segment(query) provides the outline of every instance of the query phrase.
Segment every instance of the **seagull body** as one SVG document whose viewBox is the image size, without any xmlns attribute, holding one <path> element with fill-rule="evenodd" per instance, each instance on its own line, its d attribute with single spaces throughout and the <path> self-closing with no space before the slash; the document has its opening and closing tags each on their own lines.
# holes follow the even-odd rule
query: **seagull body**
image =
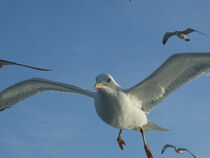
<svg viewBox="0 0 210 158">
<path fill-rule="evenodd" d="M 191 152 L 187 149 L 185 148 L 179 148 L 169 144 L 165 144 L 167 145 L 164 145 L 162 149 L 161 154 L 163 154 L 167 148 L 172 147 L 170 148 L 174 148 L 174 149 L 177 153 L 182 154 L 185 152 L 188 152 L 191 156 L 192 154 L 193 158 L 196 158 L 196 156 Z"/>
<path fill-rule="evenodd" d="M 120 130 L 117 139 L 118 144 L 122 150 L 125 145 L 125 141 L 121 138 L 122 130 L 127 129 L 140 130 L 143 140 L 144 148 L 148 158 L 152 158 L 153 156 L 146 143 L 144 132 L 151 131 L 168 131 L 168 130 L 155 124 L 148 120 L 146 114 L 172 92 L 197 77 L 201 76 L 203 74 L 208 74 L 210 69 L 210 53 L 185 53 L 181 54 L 175 54 L 170 57 L 155 71 L 151 75 L 141 82 L 128 89 L 122 89 L 110 74 L 101 74 L 96 77 L 96 81 L 95 88 L 98 92 L 92 92 L 73 85 L 37 78 L 26 80 L 18 83 L 0 92 L 0 110 L 4 110 L 29 97 L 40 92 L 49 91 L 72 93 L 83 95 L 94 99 L 95 103 L 95 108 L 98 115 L 104 122 Z"/>
<path fill-rule="evenodd" d="M 125 93 L 120 87 L 116 86 L 114 90 L 108 87 L 105 87 L 98 90 L 97 96 L 95 102 L 95 106 L 97 114 L 100 116 L 103 121 L 112 126 L 116 128 L 123 129 L 138 129 L 147 123 L 147 120 L 145 112 L 140 109 L 141 108 L 141 104 L 137 99 L 133 98 Z M 111 78 L 111 76 L 106 74 L 102 74 L 98 77 L 107 78 Z M 96 82 L 101 83 L 101 79 Z M 112 81 L 114 81 L 113 79 L 112 77 Z M 114 83 L 113 86 L 114 88 Z"/>
<path fill-rule="evenodd" d="M 197 32 L 203 35 L 207 36 L 207 35 L 203 33 L 198 31 L 191 28 L 189 28 L 183 31 L 180 31 L 168 32 L 164 34 L 163 41 L 162 40 L 163 44 L 167 44 L 166 43 L 171 36 L 176 36 L 180 38 L 181 39 L 185 40 L 186 41 L 190 41 L 190 38 L 187 37 L 188 34 L 193 32 Z"/>
<path fill-rule="evenodd" d="M 1 68 L 5 65 L 15 65 L 29 68 L 38 70 L 43 71 L 52 71 L 49 69 L 45 69 L 31 66 L 17 63 L 9 61 L 4 60 L 0 60 L 0 68 Z"/>
</svg>

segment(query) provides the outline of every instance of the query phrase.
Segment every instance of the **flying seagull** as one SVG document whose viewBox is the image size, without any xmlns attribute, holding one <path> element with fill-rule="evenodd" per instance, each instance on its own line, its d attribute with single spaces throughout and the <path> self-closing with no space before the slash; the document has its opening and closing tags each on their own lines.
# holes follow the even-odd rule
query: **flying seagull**
<svg viewBox="0 0 210 158">
<path fill-rule="evenodd" d="M 182 154 L 185 152 L 187 152 L 193 156 L 193 158 L 196 158 L 196 156 L 191 152 L 187 149 L 185 148 L 178 148 L 172 145 L 168 144 L 164 145 L 162 149 L 161 154 L 163 154 L 167 148 L 172 147 L 170 148 L 174 148 L 174 149 L 177 153 Z"/>
<path fill-rule="evenodd" d="M 141 82 L 128 89 L 121 88 L 111 75 L 103 73 L 97 76 L 95 86 L 96 92 L 92 92 L 73 85 L 42 79 L 34 78 L 20 82 L 0 92 L 0 110 L 3 110 L 27 98 L 40 92 L 49 91 L 72 93 L 83 95 L 94 99 L 95 103 L 95 108 L 98 115 L 103 121 L 111 126 L 119 129 L 119 133 L 117 139 L 120 148 L 123 149 L 125 145 L 125 141 L 121 138 L 122 130 L 129 129 L 140 131 L 143 139 L 144 148 L 148 158 L 153 158 L 152 153 L 147 145 L 144 133 L 148 131 L 168 131 L 168 130 L 153 123 L 147 119 L 147 114 L 150 110 L 164 99 L 164 98 L 177 89 L 197 77 L 210 72 L 210 53 L 184 53 L 180 54 L 175 54 L 170 57 L 156 70 L 148 77 Z"/>
<path fill-rule="evenodd" d="M 166 43 L 170 37 L 175 35 L 181 39 L 185 40 L 186 41 L 190 41 L 190 38 L 187 37 L 188 34 L 193 32 L 197 32 L 203 35 L 207 36 L 207 35 L 203 33 L 198 31 L 191 28 L 189 28 L 183 31 L 180 31 L 168 32 L 164 34 L 163 41 L 162 40 L 163 44 L 167 44 Z"/>
<path fill-rule="evenodd" d="M 1 68 L 5 65 L 16 65 L 25 67 L 38 70 L 45 71 L 52 71 L 50 69 L 46 69 L 35 67 L 30 66 L 26 65 L 13 62 L 4 60 L 0 60 L 0 68 Z"/>
</svg>

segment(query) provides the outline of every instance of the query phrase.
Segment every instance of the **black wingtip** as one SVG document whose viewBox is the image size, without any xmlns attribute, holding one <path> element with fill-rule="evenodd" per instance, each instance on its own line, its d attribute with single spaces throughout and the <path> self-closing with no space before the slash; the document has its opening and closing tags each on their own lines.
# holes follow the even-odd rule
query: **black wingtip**
<svg viewBox="0 0 210 158">
<path fill-rule="evenodd" d="M 161 154 L 163 154 L 165 150 L 164 151 L 164 147 L 161 151 Z"/>
<path fill-rule="evenodd" d="M 1 107 L 0 112 L 5 110 L 6 109 L 11 107 L 5 107 L 7 108 L 2 108 Z"/>
<path fill-rule="evenodd" d="M 40 69 L 38 70 L 47 71 L 54 71 L 51 69 Z"/>
</svg>

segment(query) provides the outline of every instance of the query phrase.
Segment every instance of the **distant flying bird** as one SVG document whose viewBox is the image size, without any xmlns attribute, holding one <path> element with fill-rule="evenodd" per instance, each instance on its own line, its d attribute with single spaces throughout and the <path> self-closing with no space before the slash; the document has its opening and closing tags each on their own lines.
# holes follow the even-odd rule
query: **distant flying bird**
<svg viewBox="0 0 210 158">
<path fill-rule="evenodd" d="M 174 149 L 177 153 L 182 154 L 185 152 L 187 152 L 193 156 L 193 158 L 196 158 L 196 156 L 191 152 L 187 149 L 185 148 L 178 148 L 172 145 L 168 144 L 164 145 L 162 149 L 161 154 L 163 154 L 167 148 L 172 147 L 170 148 L 174 148 Z"/>
<path fill-rule="evenodd" d="M 198 31 L 191 28 L 189 28 L 183 31 L 168 32 L 164 34 L 163 41 L 162 40 L 163 44 L 167 44 L 166 43 L 170 37 L 175 35 L 181 39 L 185 40 L 186 41 L 190 41 L 190 38 L 187 37 L 188 34 L 192 32 L 197 32 L 203 35 L 207 36 L 207 35 L 203 33 Z"/>
<path fill-rule="evenodd" d="M 0 68 L 1 68 L 5 65 L 14 65 L 21 66 L 29 68 L 38 70 L 43 71 L 52 71 L 50 69 L 46 69 L 35 67 L 30 66 L 26 65 L 13 62 L 4 60 L 0 60 Z"/>
<path fill-rule="evenodd" d="M 166 60 L 163 64 L 148 77 L 141 82 L 128 89 L 121 88 L 111 75 L 103 73 L 97 76 L 95 86 L 96 92 L 92 92 L 73 85 L 42 79 L 35 78 L 23 81 L 11 86 L 0 92 L 0 109 L 1 111 L 27 98 L 40 92 L 49 91 L 53 91 L 71 93 L 83 95 L 94 99 L 96 112 L 103 121 L 111 126 L 119 129 L 117 140 L 120 148 L 123 149 L 125 145 L 125 141 L 121 138 L 122 130 L 128 129 L 140 131 L 144 144 L 144 148 L 148 158 L 153 158 L 152 153 L 146 143 L 144 132 L 151 131 L 161 131 L 166 132 L 168 130 L 153 123 L 147 119 L 147 113 L 167 96 L 180 87 L 192 80 L 210 72 L 210 53 L 182 53 L 173 55 Z M 70 75 L 74 75 L 71 72 Z"/>
</svg>

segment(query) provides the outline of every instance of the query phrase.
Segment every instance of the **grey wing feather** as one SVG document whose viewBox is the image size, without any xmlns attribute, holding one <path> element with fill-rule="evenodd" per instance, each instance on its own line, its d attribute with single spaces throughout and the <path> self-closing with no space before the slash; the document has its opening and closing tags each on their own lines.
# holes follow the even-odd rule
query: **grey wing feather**
<svg viewBox="0 0 210 158">
<path fill-rule="evenodd" d="M 142 107 L 145 112 L 147 112 L 150 110 L 172 92 L 192 80 L 202 75 L 202 74 L 206 74 L 209 73 L 210 69 L 210 53 L 184 53 L 180 54 L 177 54 L 173 55 L 166 60 L 159 68 L 143 81 L 131 88 L 124 91 L 129 95 L 131 95 L 139 99 L 142 103 Z"/>
<path fill-rule="evenodd" d="M 163 154 L 168 147 L 167 146 L 163 146 L 162 151 L 161 149 L 161 154 Z"/>
<path fill-rule="evenodd" d="M 0 60 L 0 68 L 5 65 L 16 65 L 29 68 L 38 70 L 43 71 L 52 71 L 49 69 L 47 69 L 35 67 L 27 65 L 17 63 L 9 61 L 4 60 Z"/>
<path fill-rule="evenodd" d="M 69 93 L 74 93 L 78 94 L 83 95 L 94 98 L 95 97 L 95 93 L 89 91 L 69 84 L 61 83 L 48 80 L 36 78 L 31 79 L 27 80 L 18 83 L 12 86 L 11 86 L 0 92 L 0 110 L 3 110 L 27 98 L 40 92 L 47 91 L 53 91 Z"/>
<path fill-rule="evenodd" d="M 164 34 L 162 42 L 163 44 L 167 44 L 166 43 L 170 37 L 174 35 L 174 32 L 168 32 Z"/>
<path fill-rule="evenodd" d="M 169 144 L 165 144 L 167 145 L 164 145 L 161 151 L 161 154 L 163 154 L 167 148 L 172 147 L 173 148 L 177 148 L 174 146 Z"/>
<path fill-rule="evenodd" d="M 192 154 L 193 158 L 196 158 L 196 156 L 191 152 L 187 149 L 185 148 L 181 148 L 182 150 L 188 152 L 191 156 Z"/>
<path fill-rule="evenodd" d="M 191 28 L 189 28 L 183 31 L 182 32 L 182 33 L 187 34 L 191 33 L 192 32 L 197 32 L 205 36 L 208 36 L 206 34 L 199 31 L 195 30 Z"/>
<path fill-rule="evenodd" d="M 188 151 L 193 157 L 193 158 L 197 158 L 196 157 L 192 152 Z"/>
<path fill-rule="evenodd" d="M 182 33 L 187 34 L 192 33 L 190 32 L 197 31 L 191 28 L 189 28 L 183 31 L 181 31 Z"/>
</svg>

